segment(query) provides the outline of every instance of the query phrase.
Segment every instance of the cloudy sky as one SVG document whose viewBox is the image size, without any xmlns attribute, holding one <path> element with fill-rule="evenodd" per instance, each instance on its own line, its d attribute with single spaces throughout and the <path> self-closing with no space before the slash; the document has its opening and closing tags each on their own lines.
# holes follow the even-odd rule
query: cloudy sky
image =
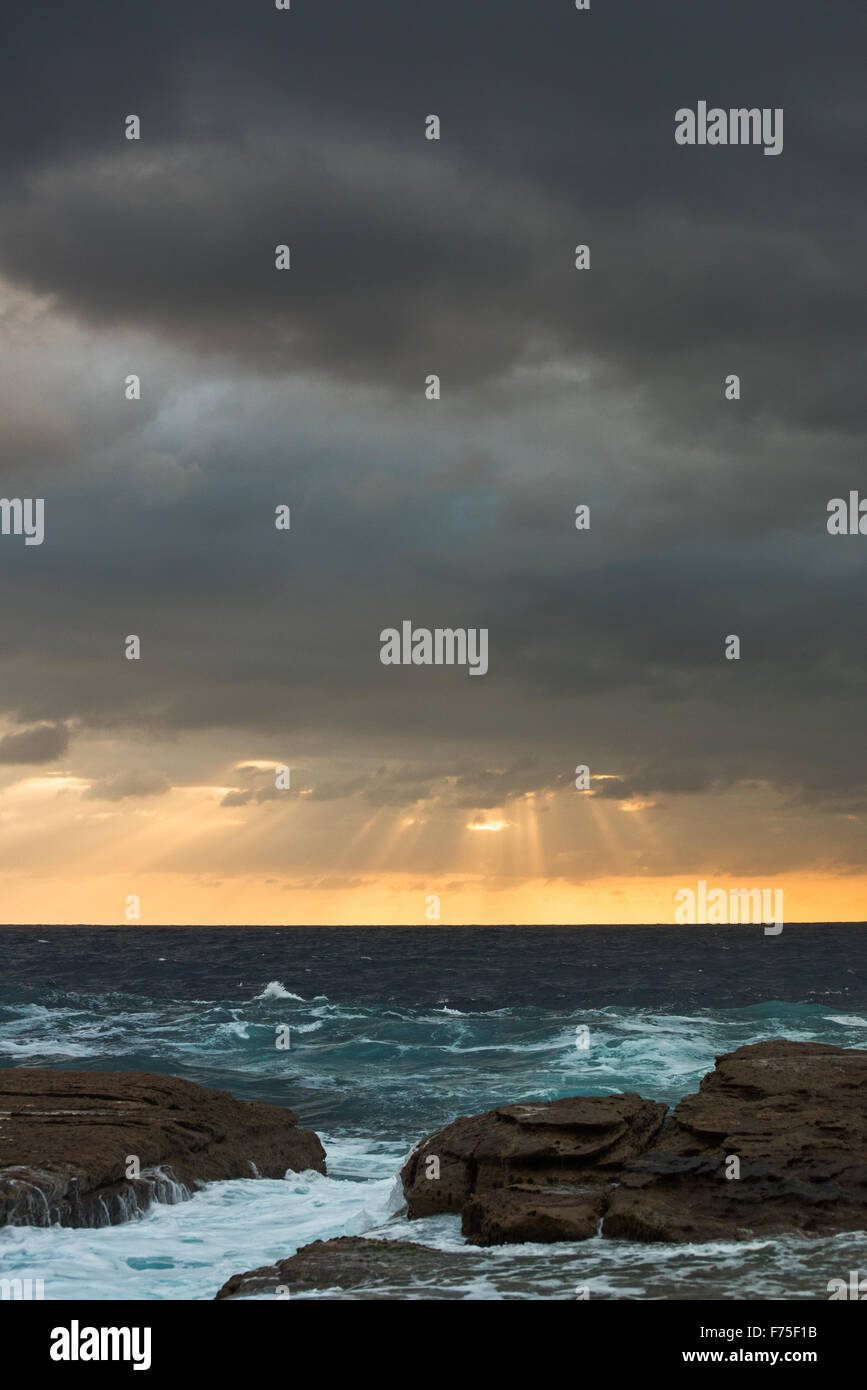
<svg viewBox="0 0 867 1390">
<path fill-rule="evenodd" d="M 864 10 L 853 1 L 594 0 L 586 13 L 564 0 L 299 0 L 283 13 L 268 0 L 83 0 L 60 8 L 18 4 L 5 24 L 0 91 L 0 495 L 45 500 L 44 544 L 0 535 L 0 918 L 20 922 L 122 922 L 128 895 L 140 896 L 142 922 L 420 922 L 434 894 L 444 922 L 674 921 L 674 891 L 688 885 L 784 888 L 786 920 L 867 918 L 865 713 L 867 537 L 827 534 L 827 501 L 867 485 Z M 784 152 L 675 144 L 675 110 L 707 104 L 784 109 Z M 379 632 L 406 619 L 421 627 L 487 627 L 490 669 L 382 666 Z M 576 244 L 590 245 L 591 269 L 575 270 Z M 291 271 L 274 268 L 278 244 L 291 247 Z M 275 764 L 291 767 L 290 789 L 275 788 Z M 575 530 L 576 505 L 590 506 L 590 530 Z M 141 660 L 125 659 L 127 635 L 141 637 Z M 741 660 L 725 660 L 728 635 L 741 637 Z M 140 117 L 141 140 L 124 138 L 127 115 Z M 725 399 L 728 375 L 740 375 L 741 400 Z M 425 399 L 428 375 L 441 377 L 441 400 Z M 440 141 L 424 138 L 429 114 L 441 118 Z M 141 400 L 124 397 L 130 373 L 141 377 Z M 291 507 L 291 530 L 275 528 L 277 506 Z M 590 791 L 575 789 L 577 765 L 590 767 Z"/>
</svg>

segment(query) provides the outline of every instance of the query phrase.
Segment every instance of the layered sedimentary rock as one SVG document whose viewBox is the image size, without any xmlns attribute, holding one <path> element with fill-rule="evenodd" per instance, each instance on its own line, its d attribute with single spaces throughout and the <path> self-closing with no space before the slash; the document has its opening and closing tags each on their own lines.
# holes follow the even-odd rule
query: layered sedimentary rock
<svg viewBox="0 0 867 1390">
<path fill-rule="evenodd" d="M 298 1115 L 283 1107 L 237 1100 L 226 1091 L 216 1091 L 169 1076 L 141 1073 L 106 1073 L 19 1068 L 0 1070 L 0 1224 L 102 1226 L 127 1220 L 155 1200 L 176 1201 L 188 1197 L 201 1183 L 222 1179 L 260 1177 L 281 1178 L 287 1170 L 325 1172 L 325 1152 L 316 1134 L 298 1127 Z"/>
<path fill-rule="evenodd" d="M 601 1219 L 608 1205 L 610 1188 L 582 1188 L 578 1186 L 553 1188 L 541 1188 L 526 1184 L 492 1191 L 471 1198 L 462 1210 L 462 1232 L 471 1244 L 483 1245 L 584 1240 L 598 1234 Z"/>
<path fill-rule="evenodd" d="M 820 1044 L 779 1041 L 746 1046 L 718 1058 L 715 1069 L 703 1079 L 697 1092 L 682 1099 L 650 1150 L 627 1165 L 611 1197 L 603 1225 L 604 1236 L 663 1242 L 745 1239 L 791 1231 L 824 1234 L 867 1228 L 867 1052 Z"/>
<path fill-rule="evenodd" d="M 595 1234 L 609 1186 L 628 1160 L 644 1151 L 663 1123 L 667 1107 L 632 1094 L 606 1097 L 577 1097 L 547 1102 L 527 1102 L 500 1106 L 483 1114 L 458 1120 L 421 1143 L 410 1157 L 401 1174 L 410 1218 L 450 1211 L 462 1211 L 464 1232 L 473 1243 L 486 1244 L 515 1239 L 551 1240 L 581 1238 Z"/>
<path fill-rule="evenodd" d="M 372 1297 L 390 1297 L 411 1291 L 422 1292 L 425 1287 L 433 1289 L 455 1277 L 463 1263 L 468 1263 L 470 1257 L 412 1243 L 354 1237 L 342 1237 L 305 1245 L 294 1255 L 275 1264 L 232 1276 L 215 1295 L 217 1299 L 249 1297 L 259 1295 L 289 1296 L 308 1290 L 334 1290 L 364 1289 Z"/>
<path fill-rule="evenodd" d="M 666 1117 L 666 1107 L 633 1094 L 508 1105 L 455 1122 L 419 1144 L 401 1173 L 410 1218 L 459 1210 L 465 1236 L 474 1244 L 584 1239 L 601 1231 L 606 1237 L 668 1242 L 742 1238 L 793 1231 L 821 1234 L 867 1228 L 867 1052 L 820 1044 L 777 1041 L 746 1046 L 718 1058 L 714 1071 Z"/>
</svg>

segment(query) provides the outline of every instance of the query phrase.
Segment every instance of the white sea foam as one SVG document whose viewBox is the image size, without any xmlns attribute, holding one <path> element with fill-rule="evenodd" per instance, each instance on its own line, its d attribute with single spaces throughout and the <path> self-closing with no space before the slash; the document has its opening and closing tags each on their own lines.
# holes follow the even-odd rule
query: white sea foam
<svg viewBox="0 0 867 1390">
<path fill-rule="evenodd" d="M 395 1176 L 412 1144 L 451 1119 L 510 1099 L 635 1091 L 672 1103 L 696 1086 L 717 1055 L 764 1036 L 862 1043 L 863 1016 L 825 1012 L 831 1004 L 778 1002 L 682 1015 L 637 1007 L 539 1009 L 527 1006 L 469 1013 L 444 1003 L 416 1007 L 337 1003 L 320 994 L 307 1001 L 276 980 L 240 1004 L 212 999 L 159 1001 L 131 995 L 52 994 L 53 1004 L 9 1004 L 0 1011 L 2 1047 L 13 1062 L 47 1058 L 62 1066 L 93 1057 L 109 1068 L 140 1066 L 142 1056 L 153 1060 L 153 1069 L 193 1075 L 198 1081 L 291 1105 L 324 1137 L 330 1173 L 214 1184 L 178 1206 L 157 1208 L 127 1225 L 96 1230 L 0 1229 L 0 1255 L 6 1272 L 46 1278 L 46 1298 L 209 1298 L 229 1275 L 285 1257 L 306 1241 L 349 1233 L 403 1239 L 449 1251 L 466 1251 L 458 1218 L 443 1216 L 408 1223 L 400 1211 L 402 1195 Z M 666 1248 L 597 1240 L 569 1247 L 517 1246 L 474 1252 L 449 1275 L 441 1296 L 461 1298 L 574 1298 L 577 1285 L 590 1284 L 593 1297 L 689 1298 L 823 1297 L 826 1280 L 859 1264 L 852 1237 L 822 1241 Z M 284 1019 L 292 1026 L 292 1053 L 275 1050 L 273 1024 Z M 580 1023 L 590 1028 L 590 1050 L 575 1048 L 575 1029 Z M 329 1137 L 324 1130 L 351 1124 L 352 1132 Z M 400 1297 L 427 1297 L 431 1289 L 420 1282 L 417 1291 Z"/>
<path fill-rule="evenodd" d="M 397 1200 L 393 1170 L 390 1176 L 360 1181 L 314 1173 L 290 1174 L 283 1180 L 244 1180 L 214 1183 L 177 1206 L 155 1206 L 139 1220 L 100 1229 L 5 1227 L 0 1231 L 0 1256 L 6 1278 L 23 1271 L 45 1279 L 45 1299 L 209 1299 L 231 1274 L 290 1256 L 302 1244 L 339 1235 L 359 1234 L 388 1220 Z"/>
<path fill-rule="evenodd" d="M 270 981 L 259 995 L 254 996 L 255 1001 L 278 998 L 291 999 L 300 1002 L 306 1002 L 303 997 L 287 990 L 281 982 L 277 981 Z"/>
</svg>

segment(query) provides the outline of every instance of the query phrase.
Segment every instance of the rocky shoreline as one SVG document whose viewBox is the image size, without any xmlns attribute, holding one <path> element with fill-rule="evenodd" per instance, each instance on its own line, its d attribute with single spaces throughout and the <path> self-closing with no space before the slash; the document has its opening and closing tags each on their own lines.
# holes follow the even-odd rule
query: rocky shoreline
<svg viewBox="0 0 867 1390">
<path fill-rule="evenodd" d="M 313 1290 L 364 1290 L 368 1297 L 378 1297 L 377 1290 L 415 1289 L 424 1284 L 436 1286 L 455 1274 L 455 1265 L 469 1262 L 470 1254 L 443 1251 L 413 1242 L 371 1239 L 364 1237 L 340 1237 L 325 1241 L 320 1240 L 304 1246 L 292 1256 L 275 1264 L 232 1276 L 215 1295 L 217 1300 L 267 1295 L 286 1296 Z"/>
<path fill-rule="evenodd" d="M 284 1107 L 237 1100 L 225 1091 L 212 1090 L 176 1077 L 144 1073 L 107 1073 L 17 1068 L 0 1070 L 0 1225 L 100 1227 L 128 1220 L 156 1201 L 176 1202 L 188 1198 L 203 1183 L 224 1179 L 259 1177 L 282 1178 L 287 1170 L 325 1172 L 325 1152 L 315 1133 L 298 1128 L 298 1116 Z"/>
<path fill-rule="evenodd" d="M 666 1107 L 633 1094 L 502 1106 L 479 1116 L 458 1120 L 420 1143 L 401 1172 L 410 1218 L 460 1211 L 464 1236 L 474 1244 L 582 1239 L 594 1235 L 640 1241 L 686 1242 L 748 1239 L 787 1232 L 828 1234 L 867 1227 L 867 1052 L 814 1043 L 776 1041 L 747 1045 L 718 1058 L 696 1092 L 683 1098 L 669 1115 Z"/>
<path fill-rule="evenodd" d="M 591 1240 L 679 1243 L 745 1241 L 788 1234 L 822 1236 L 867 1230 L 867 1051 L 814 1043 L 775 1041 L 748 1045 L 717 1058 L 714 1069 L 672 1109 L 634 1093 L 517 1102 L 457 1120 L 417 1143 L 400 1173 L 409 1221 L 450 1213 L 459 1216 L 468 1251 L 450 1253 L 403 1239 L 344 1237 L 307 1244 L 285 1260 L 232 1276 L 216 1294 L 220 1299 L 321 1289 L 354 1289 L 374 1298 L 377 1290 L 434 1287 L 477 1247 Z M 0 1224 L 102 1226 L 130 1219 L 154 1201 L 181 1201 L 206 1182 L 230 1178 L 281 1177 L 288 1171 L 326 1171 L 323 1144 L 289 1109 L 235 1098 L 167 1075 L 17 1069 L 0 1071 Z"/>
<path fill-rule="evenodd" d="M 468 1246 L 582 1241 L 598 1235 L 611 1240 L 673 1243 L 745 1240 L 790 1233 L 818 1236 L 867 1229 L 867 1052 L 814 1043 L 775 1041 L 746 1046 L 717 1058 L 714 1070 L 672 1110 L 634 1094 L 511 1104 L 458 1120 L 418 1143 L 400 1174 L 410 1220 L 457 1212 Z M 219 1291 L 217 1298 L 365 1287 L 372 1298 L 377 1284 L 407 1291 L 435 1278 L 463 1256 L 399 1241 L 355 1237 L 314 1242 L 277 1264 L 234 1276 Z"/>
</svg>

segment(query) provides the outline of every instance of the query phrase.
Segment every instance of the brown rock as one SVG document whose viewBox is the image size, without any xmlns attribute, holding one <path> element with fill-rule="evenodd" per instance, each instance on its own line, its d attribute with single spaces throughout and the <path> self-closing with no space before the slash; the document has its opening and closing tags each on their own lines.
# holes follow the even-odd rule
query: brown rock
<svg viewBox="0 0 867 1390">
<path fill-rule="evenodd" d="M 529 1242 L 577 1241 L 591 1238 L 596 1234 L 608 1200 L 608 1189 L 546 1188 L 524 1185 L 501 1189 L 471 1198 L 462 1210 L 462 1232 L 470 1243 L 481 1246 Z"/>
<path fill-rule="evenodd" d="M 30 1225 L 103 1226 L 127 1220 L 153 1201 L 183 1201 L 202 1182 L 243 1177 L 282 1177 L 288 1169 L 325 1171 L 325 1151 L 314 1132 L 297 1128 L 298 1115 L 283 1107 L 237 1100 L 227 1092 L 207 1089 L 191 1082 L 157 1074 L 80 1072 L 29 1068 L 0 1069 L 0 1224 Z M 126 1178 L 127 1158 L 138 1156 L 142 1177 Z"/>
<path fill-rule="evenodd" d="M 216 1294 L 216 1300 L 267 1294 L 284 1296 L 313 1289 L 349 1289 L 363 1287 L 371 1298 L 392 1296 L 413 1289 L 437 1289 L 460 1276 L 461 1267 L 471 1268 L 471 1256 L 440 1251 L 427 1246 L 405 1242 L 369 1239 L 361 1237 L 343 1237 L 304 1245 L 295 1255 L 275 1264 L 232 1276 Z"/>
<path fill-rule="evenodd" d="M 718 1058 L 715 1070 L 704 1078 L 697 1092 L 682 1099 L 651 1150 L 627 1165 L 602 1224 L 604 1236 L 667 1242 L 746 1239 L 789 1231 L 822 1234 L 867 1228 L 867 1052 L 814 1043 L 777 1041 L 746 1046 Z M 726 1162 L 732 1155 L 740 1160 L 740 1178 L 726 1178 Z"/>
<path fill-rule="evenodd" d="M 547 1102 L 529 1102 L 500 1106 L 481 1115 L 460 1119 L 422 1142 L 410 1157 L 401 1174 L 410 1217 L 420 1217 L 446 1211 L 462 1210 L 472 1198 L 507 1188 L 531 1187 L 530 1198 L 537 1189 L 603 1187 L 617 1177 L 623 1164 L 648 1146 L 662 1124 L 667 1107 L 631 1093 L 606 1097 L 576 1097 Z M 427 1160 L 438 1159 L 438 1176 L 426 1176 L 437 1168 Z"/>
</svg>

